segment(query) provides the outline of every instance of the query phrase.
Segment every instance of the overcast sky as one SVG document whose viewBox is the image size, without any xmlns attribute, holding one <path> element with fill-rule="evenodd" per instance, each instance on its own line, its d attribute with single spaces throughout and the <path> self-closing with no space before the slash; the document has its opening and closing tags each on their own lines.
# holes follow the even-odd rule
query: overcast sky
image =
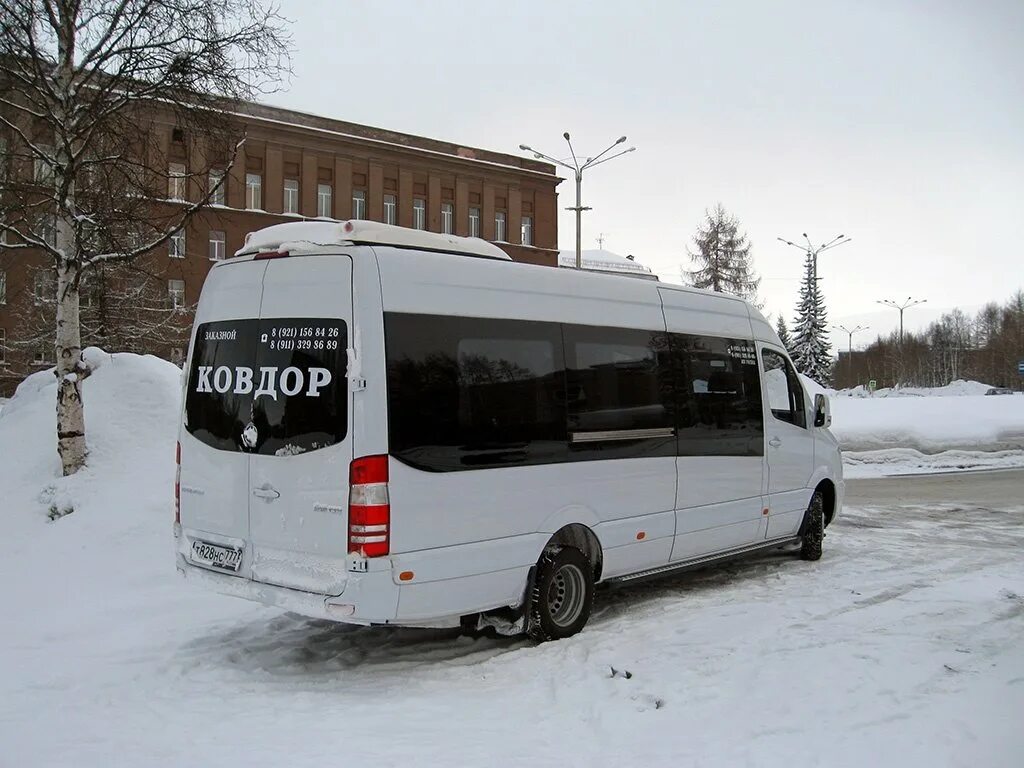
<svg viewBox="0 0 1024 768">
<path fill-rule="evenodd" d="M 267 101 L 313 113 L 513 153 L 524 142 L 558 158 L 569 154 L 560 135 L 569 130 L 578 153 L 594 155 L 623 133 L 638 151 L 589 171 L 584 180 L 583 248 L 596 248 L 599 233 L 605 233 L 605 249 L 634 256 L 668 281 L 679 282 L 687 245 L 706 208 L 720 202 L 738 218 L 751 239 L 766 312 L 792 318 L 803 256 L 775 240 L 809 234 L 816 243 L 844 233 L 854 241 L 820 257 L 819 271 L 831 318 L 838 322 L 878 310 L 876 298 L 927 297 L 930 310 L 1003 301 L 1024 282 L 1024 4 L 1021 0 L 962 2 L 900 0 L 847 2 L 699 2 L 505 1 L 359 2 L 284 0 L 296 44 L 292 83 Z M 558 227 L 561 248 L 574 248 L 574 215 L 563 210 Z M 561 207 L 573 204 L 574 184 L 570 179 L 559 186 Z"/>
</svg>

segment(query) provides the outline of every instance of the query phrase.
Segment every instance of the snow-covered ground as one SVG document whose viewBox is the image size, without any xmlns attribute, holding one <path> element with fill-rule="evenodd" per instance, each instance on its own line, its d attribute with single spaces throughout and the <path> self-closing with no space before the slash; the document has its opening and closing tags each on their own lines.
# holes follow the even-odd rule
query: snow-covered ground
<svg viewBox="0 0 1024 768">
<path fill-rule="evenodd" d="M 771 765 L 800 766 L 1018 766 L 1024 750 L 1024 558 L 1024 503 L 1003 508 L 892 506 L 848 509 L 829 530 L 821 563 L 805 563 L 781 553 L 709 571 L 598 594 L 595 617 L 585 631 L 571 640 L 535 647 L 521 640 L 471 638 L 444 631 L 348 628 L 193 590 L 175 576 L 171 541 L 173 453 L 180 371 L 163 360 L 91 353 L 101 366 L 85 385 L 92 466 L 69 481 L 60 480 L 52 444 L 54 379 L 32 378 L 0 416 L 1 575 L 6 603 L 0 649 L 0 766 L 183 766 L 204 765 L 556 766 Z M 75 513 L 50 523 L 46 514 L 72 505 Z"/>
</svg>

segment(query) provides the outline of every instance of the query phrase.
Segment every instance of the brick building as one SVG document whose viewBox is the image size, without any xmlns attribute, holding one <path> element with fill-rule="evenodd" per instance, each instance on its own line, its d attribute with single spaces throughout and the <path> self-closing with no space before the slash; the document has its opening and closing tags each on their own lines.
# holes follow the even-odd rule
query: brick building
<svg viewBox="0 0 1024 768">
<path fill-rule="evenodd" d="M 167 302 L 182 308 L 178 324 L 184 328 L 191 322 L 191 311 L 213 261 L 233 255 L 248 232 L 277 223 L 304 218 L 367 219 L 433 231 L 480 237 L 499 244 L 514 260 L 557 267 L 557 178 L 553 165 L 525 158 L 251 103 L 241 112 L 225 117 L 244 124 L 247 138 L 234 164 L 223 171 L 224 184 L 213 200 L 160 252 L 145 257 L 142 269 L 167 284 Z M 48 262 L 25 251 L 0 251 L 0 396 L 8 396 L 23 376 L 52 363 L 52 344 L 27 348 L 18 341 L 19 316 L 39 292 L 39 274 Z M 199 180 L 187 178 L 190 164 L 205 168 L 201 137 L 189 135 L 187 126 L 155 122 L 150 139 L 167 169 L 156 169 L 168 177 L 168 200 L 157 205 L 174 206 L 177 200 L 200 199 Z M 178 362 L 185 351 L 181 341 L 139 339 L 132 351 L 155 353 Z"/>
</svg>

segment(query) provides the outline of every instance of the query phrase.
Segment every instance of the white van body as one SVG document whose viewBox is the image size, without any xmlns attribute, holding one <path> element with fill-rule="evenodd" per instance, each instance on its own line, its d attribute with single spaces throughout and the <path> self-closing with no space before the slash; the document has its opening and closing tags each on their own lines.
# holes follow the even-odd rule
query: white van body
<svg viewBox="0 0 1024 768">
<path fill-rule="evenodd" d="M 623 277 L 513 263 L 491 243 L 360 221 L 286 223 L 251 234 L 237 257 L 215 264 L 203 288 L 190 343 L 180 436 L 176 559 L 179 572 L 214 589 L 315 617 L 358 623 L 451 627 L 479 615 L 521 615 L 532 598 L 538 564 L 554 544 L 582 551 L 593 582 L 633 579 L 800 541 L 812 498 L 820 499 L 826 526 L 840 511 L 844 488 L 838 444 L 828 429 L 827 407 L 809 401 L 775 332 L 756 309 L 732 296 Z"/>
</svg>

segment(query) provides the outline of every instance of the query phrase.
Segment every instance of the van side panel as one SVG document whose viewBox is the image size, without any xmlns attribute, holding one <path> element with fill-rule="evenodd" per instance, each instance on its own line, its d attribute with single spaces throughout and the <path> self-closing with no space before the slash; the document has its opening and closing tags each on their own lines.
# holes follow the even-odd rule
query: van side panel
<svg viewBox="0 0 1024 768">
<path fill-rule="evenodd" d="M 620 574 L 666 564 L 674 532 L 675 456 L 655 455 L 642 460 L 608 459 L 436 472 L 417 469 L 393 458 L 391 464 L 392 550 L 398 562 L 422 558 L 425 574 L 445 571 L 430 558 L 443 552 L 457 570 L 472 572 L 472 556 L 462 562 L 460 552 L 468 553 L 489 542 L 517 556 L 512 562 L 502 558 L 499 572 L 477 574 L 483 593 L 472 592 L 474 603 L 482 601 L 481 608 L 508 605 L 509 595 L 520 601 L 528 568 L 535 564 L 548 540 L 562 525 L 580 522 L 595 533 L 605 554 L 605 574 Z M 436 315 L 444 311 L 461 316 L 665 331 L 656 286 L 648 282 L 466 258 L 454 266 L 451 257 L 438 254 L 390 252 L 377 248 L 385 313 Z M 421 614 L 414 606 L 412 594 L 435 594 L 416 579 L 416 585 L 403 585 L 399 617 Z M 499 568 L 484 561 L 480 568 Z M 439 590 L 435 599 L 448 602 Z M 608 453 L 615 456 L 619 442 Z"/>
<path fill-rule="evenodd" d="M 765 527 L 762 517 L 764 482 L 763 438 L 759 455 L 678 456 L 678 489 L 676 499 L 676 543 L 670 558 L 675 561 L 755 543 L 765 537 Z M 747 341 L 753 353 L 753 332 L 746 304 L 740 300 L 724 296 L 711 296 L 663 287 L 659 289 L 668 332 L 715 336 Z"/>
</svg>

